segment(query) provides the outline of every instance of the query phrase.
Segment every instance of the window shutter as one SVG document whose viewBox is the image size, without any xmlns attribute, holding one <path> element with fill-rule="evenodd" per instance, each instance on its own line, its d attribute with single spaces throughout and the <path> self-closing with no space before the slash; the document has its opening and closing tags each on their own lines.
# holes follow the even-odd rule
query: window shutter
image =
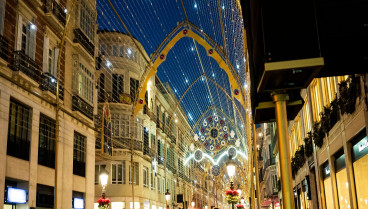
<svg viewBox="0 0 368 209">
<path fill-rule="evenodd" d="M 44 40 L 43 53 L 43 68 L 42 66 L 43 72 L 48 72 L 48 59 L 49 53 L 48 55 L 49 43 L 49 38 L 46 36 L 44 36 Z"/>
<path fill-rule="evenodd" d="M 18 15 L 18 21 L 17 36 L 17 41 L 16 50 L 19 51 L 21 50 L 21 43 L 22 39 L 21 41 L 22 37 L 21 39 L 22 35 L 22 16 L 20 15 Z"/>
<path fill-rule="evenodd" d="M 135 177 L 134 175 L 134 181 L 136 185 L 139 185 L 139 165 L 136 161 L 134 164 L 134 173 Z"/>
<path fill-rule="evenodd" d="M 0 0 L 0 34 L 3 34 L 4 23 L 5 11 L 4 13 L 5 9 L 5 0 Z"/>
<path fill-rule="evenodd" d="M 30 29 L 30 33 L 29 48 L 29 57 L 31 57 L 34 61 L 35 59 L 36 43 L 36 37 L 37 29 Z"/>
<path fill-rule="evenodd" d="M 52 74 L 56 77 L 57 77 L 57 66 L 58 68 L 57 64 L 60 50 L 59 48 L 55 48 L 54 51 L 54 57 L 53 62 L 54 60 L 53 66 L 53 70 Z"/>
</svg>

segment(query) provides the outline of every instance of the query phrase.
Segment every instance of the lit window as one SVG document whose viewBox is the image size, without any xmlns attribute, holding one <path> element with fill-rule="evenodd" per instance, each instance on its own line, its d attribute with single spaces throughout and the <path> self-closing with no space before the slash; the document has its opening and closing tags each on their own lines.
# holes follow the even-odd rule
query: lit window
<svg viewBox="0 0 368 209">
<path fill-rule="evenodd" d="M 114 184 L 125 184 L 125 161 L 124 161 L 120 163 L 112 163 L 111 172 L 111 183 Z"/>
</svg>

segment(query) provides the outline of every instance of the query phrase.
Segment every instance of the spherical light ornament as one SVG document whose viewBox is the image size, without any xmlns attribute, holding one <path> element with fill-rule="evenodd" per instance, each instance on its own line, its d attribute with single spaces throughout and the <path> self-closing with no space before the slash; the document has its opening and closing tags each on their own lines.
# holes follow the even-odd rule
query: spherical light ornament
<svg viewBox="0 0 368 209">
<path fill-rule="evenodd" d="M 101 185 L 104 186 L 106 186 L 108 181 L 108 174 L 106 170 L 105 169 L 101 169 L 103 170 L 101 171 L 99 176 Z"/>
<path fill-rule="evenodd" d="M 139 99 L 139 104 L 143 104 L 144 102 L 144 100 L 143 99 Z"/>
<path fill-rule="evenodd" d="M 165 59 L 165 55 L 163 54 L 161 54 L 160 57 L 161 60 L 164 60 Z"/>
<path fill-rule="evenodd" d="M 214 146 L 212 144 L 210 147 L 211 152 L 212 151 L 214 150 Z"/>
<path fill-rule="evenodd" d="M 171 194 L 169 193 L 168 188 L 165 194 L 165 197 L 167 201 L 170 201 Z"/>
<path fill-rule="evenodd" d="M 187 35 L 188 31 L 187 29 L 184 29 L 183 32 L 184 35 Z"/>
<path fill-rule="evenodd" d="M 214 176 L 218 176 L 220 173 L 220 167 L 218 165 L 214 165 L 212 168 L 212 173 Z"/>
<path fill-rule="evenodd" d="M 230 178 L 234 176 L 235 174 L 235 164 L 231 163 L 228 163 L 227 167 L 227 171 L 228 175 Z"/>
<path fill-rule="evenodd" d="M 193 200 L 191 203 L 192 207 L 196 206 L 195 205 L 195 202 Z"/>
<path fill-rule="evenodd" d="M 201 136 L 201 140 L 202 142 L 205 141 L 205 136 Z"/>
<path fill-rule="evenodd" d="M 200 162 L 203 158 L 203 152 L 200 150 L 196 150 L 194 156 L 195 160 L 198 162 Z"/>
<path fill-rule="evenodd" d="M 236 157 L 237 151 L 235 147 L 231 147 L 228 149 L 228 153 L 229 157 L 234 158 Z"/>
</svg>

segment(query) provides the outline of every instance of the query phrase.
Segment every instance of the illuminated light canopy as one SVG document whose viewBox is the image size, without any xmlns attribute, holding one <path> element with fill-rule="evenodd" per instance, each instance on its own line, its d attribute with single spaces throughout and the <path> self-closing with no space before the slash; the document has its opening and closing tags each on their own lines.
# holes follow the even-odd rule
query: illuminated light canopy
<svg viewBox="0 0 368 209">
<path fill-rule="evenodd" d="M 184 161 L 184 165 L 187 165 L 189 161 L 193 158 L 198 162 L 202 161 L 205 158 L 209 159 L 213 165 L 218 165 L 220 161 L 221 161 L 223 157 L 228 155 L 229 157 L 229 153 L 235 152 L 236 153 L 232 154 L 231 155 L 233 159 L 238 155 L 243 158 L 245 159 L 249 159 L 248 158 L 245 153 L 242 152 L 236 149 L 235 147 L 231 146 L 228 150 L 224 152 L 219 156 L 217 160 L 216 160 L 207 154 L 198 149 L 193 153 L 187 157 Z M 200 152 L 201 154 L 201 158 L 196 158 L 195 154 Z M 192 146 L 191 147 L 192 149 Z M 198 155 L 199 157 L 199 154 Z"/>
</svg>

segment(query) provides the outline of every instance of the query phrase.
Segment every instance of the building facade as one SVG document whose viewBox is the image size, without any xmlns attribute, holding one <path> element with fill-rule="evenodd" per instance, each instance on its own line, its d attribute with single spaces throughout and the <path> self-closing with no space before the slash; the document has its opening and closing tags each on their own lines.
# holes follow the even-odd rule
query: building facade
<svg viewBox="0 0 368 209">
<path fill-rule="evenodd" d="M 73 0 L 17 0 L 0 0 L 0 125 L 0 208 L 74 208 L 76 204 L 83 204 L 83 208 L 93 208 L 94 188 L 95 135 L 93 121 L 93 116 L 97 111 L 97 102 L 95 98 L 95 68 L 96 0 L 80 0 L 72 10 Z M 64 27 L 68 27 L 68 32 L 65 36 L 65 41 L 62 45 Z M 69 25 L 66 26 L 66 16 L 71 14 Z M 60 90 L 56 90 L 57 82 Z M 58 60 L 61 61 L 58 69 Z M 59 92 L 59 98 L 55 97 Z"/>
<path fill-rule="evenodd" d="M 100 74 L 98 84 L 99 118 L 95 124 L 98 131 L 96 135 L 95 201 L 101 196 L 102 187 L 99 183 L 99 173 L 103 170 L 108 170 L 109 178 L 106 188 L 106 196 L 111 198 L 111 208 L 133 208 L 133 203 L 135 209 L 162 209 L 167 207 L 174 208 L 183 208 L 191 207 L 192 201 L 198 207 L 202 208 L 206 205 L 214 205 L 221 195 L 215 196 L 213 181 L 208 178 L 203 179 L 203 172 L 199 174 L 202 178 L 195 179 L 195 172 L 199 167 L 192 163 L 187 166 L 184 165 L 184 160 L 188 152 L 192 138 L 191 129 L 186 115 L 180 105 L 174 93 L 167 83 L 162 83 L 156 75 L 148 83 L 148 88 L 145 97 L 145 105 L 134 120 L 134 125 L 130 125 L 131 121 L 132 105 L 135 99 L 140 80 L 149 58 L 138 41 L 134 41 L 127 35 L 119 32 L 105 31 L 98 31 L 99 52 L 98 67 Z M 133 172 L 131 172 L 131 145 L 132 141 L 134 150 L 133 161 Z M 165 194 L 169 190 L 172 199 L 166 204 Z M 133 199 L 132 182 L 134 186 L 134 204 Z M 95 208 L 99 205 L 95 202 Z M 143 57 L 139 50 L 143 52 Z"/>
<path fill-rule="evenodd" d="M 368 208 L 368 192 L 366 187 L 367 179 L 365 175 L 368 168 L 367 161 L 368 157 L 367 140 L 367 89 L 366 74 L 358 75 L 320 78 L 314 79 L 306 90 L 302 90 L 301 94 L 304 99 L 304 105 L 294 120 L 289 123 L 289 137 L 294 190 L 296 208 Z"/>
</svg>

